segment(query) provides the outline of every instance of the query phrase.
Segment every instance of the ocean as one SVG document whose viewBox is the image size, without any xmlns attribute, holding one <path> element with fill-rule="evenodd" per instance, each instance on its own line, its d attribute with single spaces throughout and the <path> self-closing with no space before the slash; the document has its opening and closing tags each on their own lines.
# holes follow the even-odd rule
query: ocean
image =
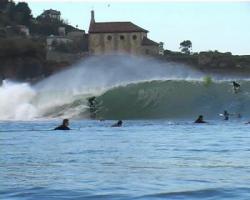
<svg viewBox="0 0 250 200">
<path fill-rule="evenodd" d="M 39 82 L 32 84 L 10 80 L 3 80 L 0 90 L 0 199 L 8 200 L 81 199 L 129 200 L 174 199 L 196 199 L 215 200 L 222 199 L 245 200 L 250 199 L 250 146 L 249 125 L 245 124 L 250 118 L 250 80 L 245 77 L 232 77 L 215 74 L 206 74 L 183 64 L 156 61 L 152 58 L 143 58 L 123 56 L 101 56 L 87 59 L 66 70 L 53 75 Z M 71 131 L 52 131 L 65 118 L 69 118 Z M 203 115 L 208 124 L 193 124 L 198 115 Z M 123 127 L 110 128 L 118 120 L 123 120 Z M 225 110 L 230 113 L 229 120 L 224 122 L 222 114 Z M 232 85 L 233 80 L 242 86 L 235 92 Z M 93 99 L 92 104 L 88 99 Z"/>
<path fill-rule="evenodd" d="M 0 135 L 0 199 L 12 200 L 33 199 L 118 199 L 122 200 L 139 199 L 143 200 L 150 199 L 232 199 L 237 200 L 250 199 L 250 162 L 249 157 L 250 153 L 249 142 L 250 144 L 249 125 L 244 124 L 244 120 L 239 119 L 231 121 L 209 120 L 207 124 L 195 124 L 191 121 L 147 120 L 125 120 L 123 127 L 113 128 L 109 127 L 116 121 L 80 120 L 70 121 L 70 127 L 74 130 L 66 131 L 50 131 L 61 122 L 57 120 L 33 121 L 8 121 L 0 123 L 1 130 Z"/>
</svg>

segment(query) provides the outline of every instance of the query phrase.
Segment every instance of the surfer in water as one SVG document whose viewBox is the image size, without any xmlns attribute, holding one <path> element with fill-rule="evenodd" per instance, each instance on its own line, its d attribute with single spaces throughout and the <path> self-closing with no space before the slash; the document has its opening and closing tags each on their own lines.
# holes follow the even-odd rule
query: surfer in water
<svg viewBox="0 0 250 200">
<path fill-rule="evenodd" d="M 69 120 L 67 119 L 63 119 L 63 120 L 62 124 L 54 129 L 55 130 L 70 130 L 69 126 L 68 128 L 69 124 Z"/>
<path fill-rule="evenodd" d="M 240 113 L 236 114 L 238 113 L 228 113 L 228 111 L 226 110 L 224 110 L 224 113 L 220 114 L 218 114 L 222 117 L 224 117 L 224 120 L 229 120 L 229 116 L 235 116 L 237 118 L 241 118 L 242 117 Z"/>
<path fill-rule="evenodd" d="M 121 127 L 123 123 L 122 120 L 119 120 L 119 121 L 111 126 L 112 127 Z"/>
<path fill-rule="evenodd" d="M 230 114 L 225 110 L 223 114 L 224 118 L 224 120 L 229 120 L 229 116 Z"/>
<path fill-rule="evenodd" d="M 240 84 L 234 81 L 232 82 L 233 84 L 233 89 L 235 93 L 238 93 L 240 90 Z"/>
<path fill-rule="evenodd" d="M 207 123 L 207 122 L 203 120 L 203 116 L 201 114 L 196 120 L 194 123 Z"/>
</svg>

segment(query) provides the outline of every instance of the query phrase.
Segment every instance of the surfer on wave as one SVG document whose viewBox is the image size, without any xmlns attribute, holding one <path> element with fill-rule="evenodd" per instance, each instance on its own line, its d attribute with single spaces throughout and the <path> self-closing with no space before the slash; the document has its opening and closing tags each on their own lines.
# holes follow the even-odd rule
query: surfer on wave
<svg viewBox="0 0 250 200">
<path fill-rule="evenodd" d="M 232 82 L 233 84 L 233 89 L 235 94 L 239 92 L 240 90 L 240 84 L 234 81 Z"/>
</svg>

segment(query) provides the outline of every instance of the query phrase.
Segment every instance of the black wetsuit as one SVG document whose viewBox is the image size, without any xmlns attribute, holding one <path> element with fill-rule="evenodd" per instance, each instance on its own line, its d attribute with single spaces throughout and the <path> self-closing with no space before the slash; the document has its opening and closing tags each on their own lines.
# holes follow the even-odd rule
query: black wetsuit
<svg viewBox="0 0 250 200">
<path fill-rule="evenodd" d="M 90 106 L 94 106 L 96 97 L 90 97 L 88 100 Z"/>
<path fill-rule="evenodd" d="M 240 88 L 240 84 L 234 81 L 233 84 L 234 87 L 236 88 Z"/>
<path fill-rule="evenodd" d="M 226 111 L 225 110 L 223 116 L 224 114 L 224 120 L 229 120 L 229 113 Z"/>
<path fill-rule="evenodd" d="M 117 124 L 114 124 L 110 127 L 121 127 L 123 125 L 119 124 L 115 123 Z"/>
<path fill-rule="evenodd" d="M 194 123 L 207 123 L 201 119 L 198 118 Z"/>
<path fill-rule="evenodd" d="M 119 121 L 111 126 L 112 127 L 121 127 L 122 125 L 122 121 L 120 119 Z"/>
<path fill-rule="evenodd" d="M 234 81 L 233 82 L 233 86 L 235 93 L 239 92 L 240 88 L 240 84 Z"/>
<path fill-rule="evenodd" d="M 96 118 L 96 110 L 97 112 L 96 103 L 96 97 L 94 96 L 89 98 L 88 99 L 89 106 L 90 116 L 93 120 L 94 119 Z"/>
<path fill-rule="evenodd" d="M 229 115 L 227 114 L 226 116 L 224 113 L 224 120 L 229 120 Z"/>
<path fill-rule="evenodd" d="M 61 125 L 57 127 L 53 130 L 70 130 L 70 128 L 64 125 Z"/>
</svg>

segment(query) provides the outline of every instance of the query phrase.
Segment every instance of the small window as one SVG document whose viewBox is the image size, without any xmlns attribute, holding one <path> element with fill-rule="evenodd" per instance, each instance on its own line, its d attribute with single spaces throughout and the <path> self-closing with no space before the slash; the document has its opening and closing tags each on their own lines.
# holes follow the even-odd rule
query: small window
<svg viewBox="0 0 250 200">
<path fill-rule="evenodd" d="M 113 38 L 111 37 L 113 36 L 109 35 L 107 36 L 107 40 L 111 41 L 110 40 Z"/>
<path fill-rule="evenodd" d="M 146 56 L 147 55 L 149 54 L 149 50 L 147 48 L 145 51 Z"/>
<path fill-rule="evenodd" d="M 137 38 L 137 36 L 135 35 L 133 35 L 133 40 L 136 40 Z"/>
<path fill-rule="evenodd" d="M 120 35 L 120 40 L 124 40 L 124 35 Z"/>
</svg>

